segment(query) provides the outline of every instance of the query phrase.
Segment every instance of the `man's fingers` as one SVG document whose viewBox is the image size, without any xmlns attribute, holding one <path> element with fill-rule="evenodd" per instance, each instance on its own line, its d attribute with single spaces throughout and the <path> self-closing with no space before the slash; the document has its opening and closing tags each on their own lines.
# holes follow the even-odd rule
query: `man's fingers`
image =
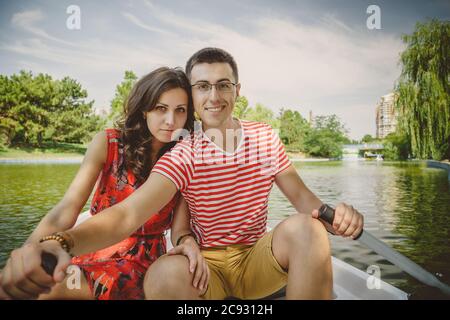
<svg viewBox="0 0 450 320">
<path fill-rule="evenodd" d="M 341 204 L 340 204 L 336 207 L 335 212 L 335 214 L 332 226 L 335 232 L 338 233 L 338 230 L 340 226 L 343 221 L 345 213 L 345 207 Z"/>
<path fill-rule="evenodd" d="M 342 235 L 347 229 L 351 223 L 353 216 L 352 212 L 353 213 L 352 209 L 347 206 L 343 206 L 345 207 L 340 211 L 342 215 L 341 221 L 337 230 L 335 229 L 336 230 L 338 234 Z"/>
<path fill-rule="evenodd" d="M 364 221 L 364 217 L 361 215 L 359 215 L 358 227 L 357 228 L 351 236 L 353 239 L 359 236 L 361 233 L 363 229 Z"/>
<path fill-rule="evenodd" d="M 319 210 L 318 209 L 314 209 L 312 212 L 312 217 L 317 219 L 319 216 Z"/>
<path fill-rule="evenodd" d="M 359 216 L 355 211 L 353 214 L 351 221 L 348 226 L 346 230 L 343 232 L 343 236 L 346 237 L 347 237 L 351 236 L 358 227 L 359 217 Z"/>
</svg>

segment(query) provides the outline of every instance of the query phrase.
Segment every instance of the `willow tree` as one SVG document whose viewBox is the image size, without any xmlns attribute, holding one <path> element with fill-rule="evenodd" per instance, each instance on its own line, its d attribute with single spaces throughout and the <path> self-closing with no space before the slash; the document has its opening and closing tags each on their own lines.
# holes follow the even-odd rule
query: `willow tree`
<svg viewBox="0 0 450 320">
<path fill-rule="evenodd" d="M 396 104 L 399 111 L 399 129 L 409 137 L 413 154 L 419 158 L 440 160 L 450 156 L 450 94 L 449 89 L 450 49 L 450 23 L 446 21 L 439 21 L 434 19 L 424 23 L 417 23 L 416 29 L 412 35 L 404 35 L 403 40 L 407 47 L 401 55 L 402 73 L 396 88 L 397 97 Z"/>
</svg>

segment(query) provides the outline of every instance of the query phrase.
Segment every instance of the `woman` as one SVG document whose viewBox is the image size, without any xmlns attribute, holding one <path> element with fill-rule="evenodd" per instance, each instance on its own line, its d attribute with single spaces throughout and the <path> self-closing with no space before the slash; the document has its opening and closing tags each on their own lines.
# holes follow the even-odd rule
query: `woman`
<svg viewBox="0 0 450 320">
<path fill-rule="evenodd" d="M 64 197 L 42 220 L 29 238 L 26 243 L 38 242 L 41 237 L 58 231 L 67 230 L 74 226 L 79 214 L 89 197 L 99 176 L 98 183 L 91 205 L 90 212 L 94 215 L 126 198 L 146 180 L 158 158 L 175 144 L 176 131 L 181 129 L 192 130 L 194 119 L 190 84 L 183 71 L 164 67 L 155 70 L 139 80 L 132 89 L 125 106 L 125 112 L 116 129 L 108 129 L 96 135 L 89 146 L 80 168 Z M 166 251 L 164 232 L 170 227 L 175 206 L 180 197 L 176 195 L 164 208 L 154 215 L 128 238 L 113 246 L 93 253 L 73 258 L 71 262 L 81 268 L 81 287 L 77 290 L 70 290 L 63 280 L 45 294 L 39 295 L 40 299 L 140 299 L 144 297 L 142 286 L 145 273 L 150 264 Z M 8 277 L 8 281 L 18 278 L 26 249 L 21 248 L 13 252 L 8 262 L 8 274 L 2 274 L 3 280 Z M 11 298 L 26 298 L 33 289 L 33 284 L 31 280 L 28 284 L 19 288 L 12 286 L 7 294 Z"/>
</svg>

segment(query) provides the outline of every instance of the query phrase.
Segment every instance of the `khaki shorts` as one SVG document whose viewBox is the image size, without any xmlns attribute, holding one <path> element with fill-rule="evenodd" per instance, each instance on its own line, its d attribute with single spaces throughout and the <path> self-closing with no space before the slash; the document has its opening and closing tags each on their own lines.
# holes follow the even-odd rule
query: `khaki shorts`
<svg viewBox="0 0 450 320">
<path fill-rule="evenodd" d="M 275 258 L 272 251 L 272 244 L 273 230 L 267 233 L 253 245 L 234 245 L 219 247 L 202 249 L 202 253 L 208 264 L 210 271 L 210 277 L 208 287 L 203 296 L 206 299 L 223 299 L 227 297 L 235 297 L 241 299 L 260 299 L 268 296 L 283 288 L 287 282 L 287 272 L 283 270 Z"/>
</svg>

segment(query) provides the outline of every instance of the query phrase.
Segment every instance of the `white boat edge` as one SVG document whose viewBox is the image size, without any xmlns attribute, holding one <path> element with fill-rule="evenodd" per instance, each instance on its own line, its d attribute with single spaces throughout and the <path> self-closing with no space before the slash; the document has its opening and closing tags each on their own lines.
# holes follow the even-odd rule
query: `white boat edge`
<svg viewBox="0 0 450 320">
<path fill-rule="evenodd" d="M 369 289 L 368 282 L 374 282 L 372 278 L 368 278 L 374 276 L 362 271 L 343 261 L 333 256 L 332 257 L 333 283 L 333 298 L 336 300 L 408 300 L 408 294 L 394 286 L 389 284 L 382 280 L 376 281 L 377 285 L 373 289 Z M 79 215 L 75 226 L 80 224 L 86 220 L 91 216 L 89 211 L 85 211 Z M 170 238 L 170 229 L 166 233 L 167 250 L 173 247 Z"/>
</svg>

